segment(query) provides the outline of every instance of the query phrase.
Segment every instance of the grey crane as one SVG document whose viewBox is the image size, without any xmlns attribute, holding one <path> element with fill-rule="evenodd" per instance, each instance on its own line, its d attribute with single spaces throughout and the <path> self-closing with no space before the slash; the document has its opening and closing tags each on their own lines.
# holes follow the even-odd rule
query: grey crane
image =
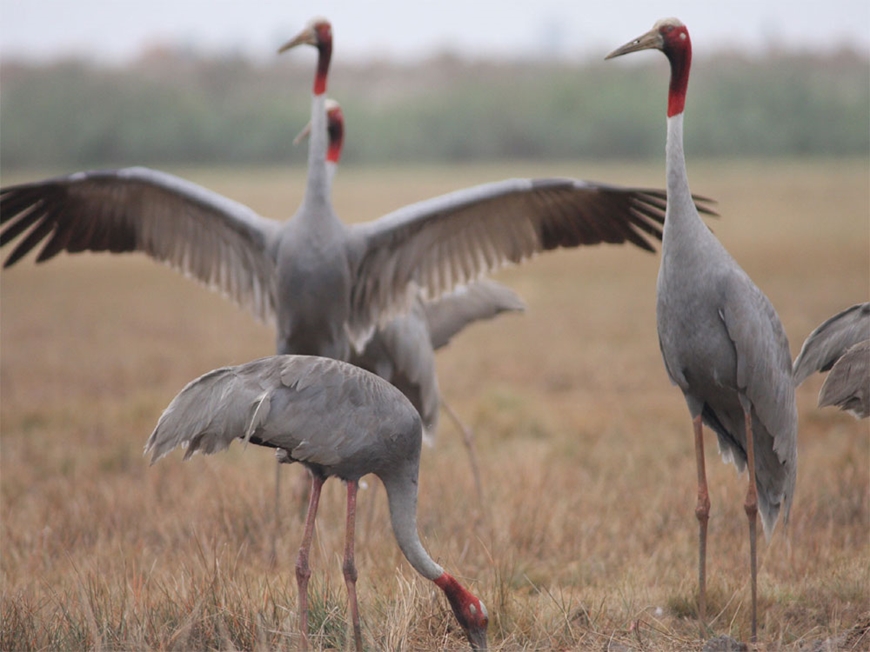
<svg viewBox="0 0 870 652">
<path fill-rule="evenodd" d="M 361 352 L 351 351 L 350 362 L 379 375 L 398 387 L 411 401 L 423 418 L 424 440 L 433 441 L 437 427 L 439 408 L 442 403 L 435 370 L 434 351 L 446 345 L 457 334 L 472 322 L 492 318 L 504 312 L 525 311 L 525 303 L 508 287 L 487 279 L 481 279 L 455 289 L 434 300 L 425 301 L 419 293 L 407 313 L 400 314 L 375 330 Z M 339 103 L 328 97 L 325 103 L 328 131 L 327 176 L 330 192 L 342 153 L 345 129 L 344 117 Z M 310 132 L 310 122 L 297 137 L 295 143 Z M 459 422 L 460 430 L 467 431 L 464 425 Z"/>
<path fill-rule="evenodd" d="M 689 31 L 677 18 L 659 20 L 650 31 L 608 54 L 607 59 L 646 49 L 659 49 L 669 58 L 671 71 L 667 110 L 666 168 L 668 197 L 657 286 L 657 326 L 659 342 L 668 376 L 683 391 L 693 422 L 698 478 L 696 515 L 699 522 L 699 617 L 702 636 L 705 628 L 706 538 L 710 506 L 705 470 L 702 423 L 715 430 L 723 460 L 733 462 L 739 471 L 749 468 L 749 484 L 745 504 L 749 525 L 752 600 L 751 611 L 752 641 L 757 638 L 756 595 L 756 515 L 760 509 L 764 532 L 770 537 L 780 512 L 787 523 L 796 477 L 797 449 L 797 417 L 788 340 L 773 306 L 700 219 L 690 193 L 683 149 L 683 115 L 692 54 Z"/>
<path fill-rule="evenodd" d="M 343 572 L 347 586 L 356 650 L 362 652 L 362 638 L 355 586 L 357 575 L 354 559 L 354 536 L 356 495 L 360 478 L 371 473 L 379 476 L 387 492 L 392 527 L 398 545 L 411 566 L 425 578 L 434 582 L 444 593 L 473 650 L 486 650 L 487 607 L 431 558 L 420 541 L 416 525 L 417 489 L 422 437 L 421 417 L 401 391 L 376 375 L 345 362 L 315 356 L 281 355 L 214 370 L 189 383 L 169 404 L 146 443 L 145 453 L 152 452 L 152 463 L 179 446 L 186 447 L 185 460 L 198 451 L 209 454 L 226 449 L 235 438 L 275 449 L 279 460 L 286 463 L 299 462 L 307 468 L 312 478 L 306 523 L 296 564 L 299 599 L 299 623 L 303 650 L 308 648 L 307 584 L 310 577 L 309 553 L 321 488 L 327 477 L 337 477 L 347 483 L 346 539 Z"/>
<path fill-rule="evenodd" d="M 858 419 L 870 417 L 870 303 L 862 303 L 850 307 L 836 314 L 821 324 L 807 337 L 793 365 L 794 383 L 797 388 L 807 377 L 818 371 L 829 373 L 819 392 L 818 407 L 835 406 L 852 414 Z"/>
<path fill-rule="evenodd" d="M 469 457 L 479 502 L 483 503 L 483 489 L 472 432 L 441 397 L 436 372 L 434 353 L 472 322 L 492 318 L 503 312 L 525 310 L 525 303 L 509 288 L 491 280 L 480 279 L 426 303 L 419 294 L 409 312 L 399 315 L 375 330 L 362 352 L 351 351 L 350 362 L 379 375 L 398 387 L 411 401 L 423 419 L 424 442 L 433 443 L 438 424 L 439 408 L 443 407 L 461 432 Z M 331 188 L 343 148 L 345 128 L 343 113 L 338 102 L 328 97 L 325 104 L 328 129 L 327 178 Z M 310 122 L 297 137 L 295 143 L 310 132 Z M 276 495 L 280 489 L 276 475 Z M 276 530 L 279 517 L 276 510 Z"/>
</svg>

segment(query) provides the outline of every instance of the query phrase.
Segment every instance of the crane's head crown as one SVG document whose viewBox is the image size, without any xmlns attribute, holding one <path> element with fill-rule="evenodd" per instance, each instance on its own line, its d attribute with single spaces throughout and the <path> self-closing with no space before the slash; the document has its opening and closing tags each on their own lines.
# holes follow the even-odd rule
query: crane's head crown
<svg viewBox="0 0 870 652">
<path fill-rule="evenodd" d="M 318 49 L 318 62 L 314 84 L 314 95 L 322 95 L 326 92 L 327 78 L 332 52 L 332 30 L 330 22 L 324 18 L 314 18 L 307 24 L 305 28 L 289 41 L 278 49 L 279 54 L 301 45 L 312 45 Z"/>
<path fill-rule="evenodd" d="M 690 44 L 688 31 L 685 25 L 677 18 L 665 18 L 657 21 L 651 30 L 641 36 L 634 39 L 607 55 L 604 59 L 610 59 L 633 52 L 649 49 L 657 49 L 667 54 L 672 50 L 681 50 Z"/>
<path fill-rule="evenodd" d="M 665 18 L 656 22 L 651 30 L 611 52 L 604 59 L 610 59 L 630 53 L 650 49 L 656 49 L 662 51 L 670 61 L 671 67 L 671 82 L 668 109 L 668 116 L 671 117 L 683 111 L 687 87 L 692 54 L 691 42 L 687 28 L 681 21 L 675 18 Z"/>
<path fill-rule="evenodd" d="M 326 19 L 321 17 L 317 17 L 309 21 L 305 27 L 295 36 L 289 41 L 280 47 L 278 52 L 282 53 L 299 45 L 312 45 L 319 49 L 326 46 L 331 48 L 332 42 L 332 31 L 330 22 Z"/>
</svg>

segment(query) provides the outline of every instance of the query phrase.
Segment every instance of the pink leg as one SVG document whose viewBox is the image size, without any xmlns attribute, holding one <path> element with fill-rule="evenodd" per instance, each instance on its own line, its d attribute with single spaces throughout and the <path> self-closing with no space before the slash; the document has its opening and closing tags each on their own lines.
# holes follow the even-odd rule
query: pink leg
<svg viewBox="0 0 870 652">
<path fill-rule="evenodd" d="M 276 463 L 275 487 L 273 523 L 273 528 L 271 540 L 270 563 L 270 567 L 274 568 L 277 563 L 277 539 L 281 528 L 280 515 L 280 483 L 282 462 L 279 459 Z"/>
<path fill-rule="evenodd" d="M 699 597 L 698 601 L 700 636 L 704 639 L 704 630 L 706 623 L 706 560 L 707 526 L 709 518 L 710 503 L 706 477 L 703 438 L 703 429 L 701 416 L 696 416 L 693 421 L 697 469 L 698 475 L 698 488 L 697 501 L 695 513 L 699 523 Z"/>
<path fill-rule="evenodd" d="M 308 650 L 308 608 L 307 587 L 311 573 L 309 565 L 309 553 L 313 535 L 315 519 L 322 487 L 325 479 L 312 473 L 311 489 L 304 533 L 296 563 L 296 574 L 299 596 L 298 604 L 299 614 L 299 625 L 301 636 L 301 650 Z"/>
<path fill-rule="evenodd" d="M 357 571 L 354 560 L 355 517 L 356 507 L 356 498 L 358 487 L 358 481 L 347 481 L 347 510 L 345 555 L 343 565 L 343 571 L 348 592 L 354 635 L 355 645 L 357 652 L 362 652 L 363 648 L 358 606 L 355 585 L 357 578 Z"/>
<path fill-rule="evenodd" d="M 756 474 L 754 456 L 754 438 L 752 426 L 751 408 L 744 406 L 746 441 L 747 464 L 749 471 L 749 485 L 744 506 L 749 521 L 750 551 L 751 581 L 751 642 L 756 644 L 757 638 L 757 532 L 756 528 L 757 522 L 757 497 Z"/>
</svg>

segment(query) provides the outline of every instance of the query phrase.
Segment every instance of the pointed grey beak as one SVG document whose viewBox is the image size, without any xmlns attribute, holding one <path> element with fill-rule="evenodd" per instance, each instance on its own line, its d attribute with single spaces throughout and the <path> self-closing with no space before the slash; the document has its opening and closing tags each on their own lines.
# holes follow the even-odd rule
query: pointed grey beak
<svg viewBox="0 0 870 652">
<path fill-rule="evenodd" d="M 317 36 L 313 28 L 310 24 L 292 39 L 279 48 L 278 52 L 279 54 L 291 49 L 299 45 L 305 44 L 310 45 L 317 45 Z"/>
<path fill-rule="evenodd" d="M 306 138 L 310 135 L 311 127 L 310 121 L 296 136 L 293 141 L 293 146 L 298 146 L 300 142 Z"/>
<path fill-rule="evenodd" d="M 630 53 L 647 49 L 662 49 L 664 44 L 663 39 L 658 29 L 654 29 L 620 47 L 608 54 L 604 59 L 607 60 Z"/>
</svg>

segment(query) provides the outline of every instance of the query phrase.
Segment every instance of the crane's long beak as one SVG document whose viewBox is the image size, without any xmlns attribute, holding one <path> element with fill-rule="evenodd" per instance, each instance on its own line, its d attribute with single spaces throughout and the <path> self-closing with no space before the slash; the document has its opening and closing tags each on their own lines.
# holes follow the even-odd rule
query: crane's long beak
<svg viewBox="0 0 870 652">
<path fill-rule="evenodd" d="M 318 42 L 316 33 L 313 25 L 309 25 L 289 41 L 279 48 L 278 53 L 282 53 L 295 47 L 304 44 L 316 46 Z"/>
<path fill-rule="evenodd" d="M 311 123 L 309 122 L 296 136 L 293 141 L 293 146 L 298 146 L 300 142 L 309 136 L 311 131 Z"/>
<path fill-rule="evenodd" d="M 637 51 L 648 49 L 662 49 L 664 44 L 663 39 L 658 29 L 654 28 L 643 35 L 627 43 L 608 54 L 605 58 L 606 60 Z"/>
</svg>

